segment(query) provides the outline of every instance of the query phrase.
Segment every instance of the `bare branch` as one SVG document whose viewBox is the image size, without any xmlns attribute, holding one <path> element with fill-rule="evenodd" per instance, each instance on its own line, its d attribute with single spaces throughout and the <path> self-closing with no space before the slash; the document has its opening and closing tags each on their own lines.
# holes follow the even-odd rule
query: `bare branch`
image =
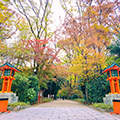
<svg viewBox="0 0 120 120">
<path fill-rule="evenodd" d="M 40 35 L 41 29 L 43 27 L 41 27 L 44 19 L 47 8 L 48 4 L 48 2 L 47 0 L 45 7 L 44 12 L 42 17 L 41 24 L 40 28 L 39 28 L 37 37 L 40 38 L 39 33 Z"/>
<path fill-rule="evenodd" d="M 31 31 L 36 39 L 37 39 L 36 35 L 35 34 L 31 23 L 30 20 L 26 14 L 26 12 L 21 2 L 22 1 L 19 1 L 20 5 L 22 8 L 24 14 L 23 14 L 26 18 L 30 26 Z"/>
</svg>

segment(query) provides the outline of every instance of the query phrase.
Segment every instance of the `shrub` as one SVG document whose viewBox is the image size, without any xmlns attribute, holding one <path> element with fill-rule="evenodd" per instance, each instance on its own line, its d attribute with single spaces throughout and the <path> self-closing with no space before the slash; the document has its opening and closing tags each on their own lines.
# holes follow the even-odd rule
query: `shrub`
<svg viewBox="0 0 120 120">
<path fill-rule="evenodd" d="M 79 98 L 83 98 L 83 92 L 82 91 L 77 89 L 73 89 L 72 92 L 73 90 L 72 94 L 75 95 L 79 96 L 77 97 Z"/>
<path fill-rule="evenodd" d="M 29 99 L 27 95 L 27 92 L 29 88 L 29 83 L 28 78 L 24 77 L 26 76 L 17 75 L 19 74 L 15 75 L 15 79 L 12 83 L 12 91 L 17 94 L 19 101 L 24 102 L 30 101 L 29 100 Z"/>
<path fill-rule="evenodd" d="M 63 97 L 63 96 L 68 99 L 69 95 L 69 89 L 68 88 L 64 88 L 60 90 L 59 90 L 57 94 L 57 97 Z"/>
<path fill-rule="evenodd" d="M 39 88 L 38 90 L 39 79 L 38 81 L 37 77 L 33 76 L 29 77 L 25 77 L 25 76 L 23 73 L 22 75 L 16 74 L 15 77 L 15 79 L 12 84 L 12 91 L 17 94 L 19 101 L 24 102 L 29 102 L 29 100 L 31 104 L 32 103 L 36 101 L 37 101 L 38 92 Z"/>
<path fill-rule="evenodd" d="M 72 100 L 78 98 L 78 95 L 72 95 L 71 98 Z"/>
<path fill-rule="evenodd" d="M 36 92 L 33 88 L 29 88 L 27 93 L 30 103 L 34 102 L 36 98 Z"/>
<path fill-rule="evenodd" d="M 30 104 L 22 102 L 18 102 L 14 103 L 10 104 L 12 103 L 8 103 L 8 106 L 11 107 L 15 107 L 19 105 L 20 106 L 25 106 L 30 105 Z"/>
<path fill-rule="evenodd" d="M 86 85 L 87 90 L 88 94 L 88 102 L 90 103 L 94 102 L 95 103 L 99 103 L 103 102 L 103 97 L 110 92 L 110 88 L 109 81 L 106 81 L 107 77 L 106 75 L 103 75 L 99 76 L 94 76 L 93 78 L 89 78 L 89 81 L 85 83 Z M 84 90 L 85 92 L 85 87 L 81 87 L 84 88 L 84 89 L 82 89 L 84 93 L 84 96 L 85 94 Z"/>
<path fill-rule="evenodd" d="M 83 98 L 83 92 L 82 91 L 77 89 L 77 88 L 70 89 L 70 87 L 68 85 L 67 87 L 63 87 L 62 89 L 58 91 L 57 96 L 58 97 L 63 97 L 63 96 L 67 99 L 75 99 L 74 96 L 75 94 L 77 97 L 78 98 Z"/>
<path fill-rule="evenodd" d="M 74 100 L 79 102 L 86 103 L 86 99 L 81 99 L 77 98 L 79 99 L 74 99 Z"/>
<path fill-rule="evenodd" d="M 35 76 L 30 76 L 29 78 L 28 76 L 29 84 L 29 88 L 33 88 L 35 92 L 35 97 L 34 101 L 37 101 L 38 94 L 39 88 L 38 89 L 39 82 L 38 78 Z"/>
<path fill-rule="evenodd" d="M 45 98 L 41 101 L 46 102 L 54 101 L 50 98 Z"/>
<path fill-rule="evenodd" d="M 113 109 L 113 105 L 112 107 L 110 104 L 98 103 L 94 103 L 93 106 L 97 108 L 106 109 L 106 110 Z"/>
<path fill-rule="evenodd" d="M 71 99 L 71 97 L 70 95 L 68 99 Z"/>
</svg>

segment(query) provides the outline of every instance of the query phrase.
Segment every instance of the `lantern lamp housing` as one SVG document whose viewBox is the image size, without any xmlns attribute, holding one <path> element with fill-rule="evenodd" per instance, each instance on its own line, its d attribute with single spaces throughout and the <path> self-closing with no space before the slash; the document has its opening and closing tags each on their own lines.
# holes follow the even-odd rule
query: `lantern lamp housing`
<svg viewBox="0 0 120 120">
<path fill-rule="evenodd" d="M 2 92 L 8 92 L 6 93 L 11 92 L 10 89 L 11 91 L 12 80 L 14 80 L 14 78 L 15 72 L 19 72 L 21 71 L 14 66 L 8 62 L 6 62 L 6 63 L 1 66 L 0 65 L 0 70 L 4 71 L 3 72 L 1 79 L 2 78 L 3 79 Z"/>
<path fill-rule="evenodd" d="M 107 80 L 109 80 L 110 84 L 111 92 L 112 94 L 116 94 L 116 93 L 120 94 L 119 82 L 120 78 L 120 66 L 115 63 L 113 63 L 113 64 L 104 69 L 102 72 L 103 73 L 107 72 Z"/>
</svg>

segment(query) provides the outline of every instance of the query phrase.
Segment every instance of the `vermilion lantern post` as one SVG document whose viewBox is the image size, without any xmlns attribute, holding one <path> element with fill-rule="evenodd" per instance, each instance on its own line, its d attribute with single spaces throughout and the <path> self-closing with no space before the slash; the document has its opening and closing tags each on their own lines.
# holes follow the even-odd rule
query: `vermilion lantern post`
<svg viewBox="0 0 120 120">
<path fill-rule="evenodd" d="M 108 67 L 104 69 L 102 73 L 108 72 L 107 73 L 107 81 L 108 79 L 110 83 L 111 93 L 112 94 L 120 94 L 119 79 L 120 81 L 120 66 L 115 63 L 114 63 L 110 66 L 108 66 Z"/>
<path fill-rule="evenodd" d="M 102 73 L 108 72 L 107 73 L 107 81 L 108 79 L 110 83 L 111 93 L 109 94 L 120 94 L 119 79 L 120 81 L 120 66 L 115 63 L 111 64 L 113 65 L 107 67 L 107 68 L 104 69 Z M 119 98 L 115 98 L 111 100 L 113 101 L 113 106 L 114 112 L 109 114 L 120 114 L 120 99 Z"/>
<path fill-rule="evenodd" d="M 19 70 L 15 67 L 9 63 L 7 61 L 6 63 L 1 66 L 0 65 L 0 70 L 4 71 L 3 72 L 2 77 L 1 77 L 3 80 L 3 82 L 1 94 L 9 94 L 13 93 L 11 92 L 12 80 L 14 80 L 15 71 L 16 72 L 20 72 L 20 70 Z M 9 112 L 10 114 L 10 111 L 7 111 L 8 101 L 9 98 L 7 98 L 9 96 L 6 96 L 6 99 L 5 97 L 4 99 L 5 96 L 3 95 L 3 99 L 2 97 L 1 99 L 0 97 L 0 112 Z"/>
<path fill-rule="evenodd" d="M 1 78 L 3 79 L 2 92 L 2 93 L 7 92 L 5 93 L 10 93 L 11 91 L 12 80 L 16 79 L 14 78 L 15 72 L 20 72 L 20 70 L 19 70 L 15 67 L 9 63 L 7 61 L 6 63 L 1 66 L 0 65 L 0 70 L 4 71 L 3 72 L 3 74 Z"/>
</svg>

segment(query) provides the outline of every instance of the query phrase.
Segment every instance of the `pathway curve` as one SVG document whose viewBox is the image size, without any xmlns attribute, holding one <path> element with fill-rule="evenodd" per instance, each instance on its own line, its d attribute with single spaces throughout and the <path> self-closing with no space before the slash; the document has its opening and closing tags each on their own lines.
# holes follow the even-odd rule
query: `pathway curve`
<svg viewBox="0 0 120 120">
<path fill-rule="evenodd" d="M 40 104 L 17 112 L 6 113 L 0 114 L 0 120 L 120 120 L 120 116 L 118 115 L 110 115 L 110 113 L 102 112 L 100 112 L 96 110 L 85 106 L 80 104 L 77 102 L 72 101 L 68 100 L 57 100 L 52 102 Z"/>
</svg>

